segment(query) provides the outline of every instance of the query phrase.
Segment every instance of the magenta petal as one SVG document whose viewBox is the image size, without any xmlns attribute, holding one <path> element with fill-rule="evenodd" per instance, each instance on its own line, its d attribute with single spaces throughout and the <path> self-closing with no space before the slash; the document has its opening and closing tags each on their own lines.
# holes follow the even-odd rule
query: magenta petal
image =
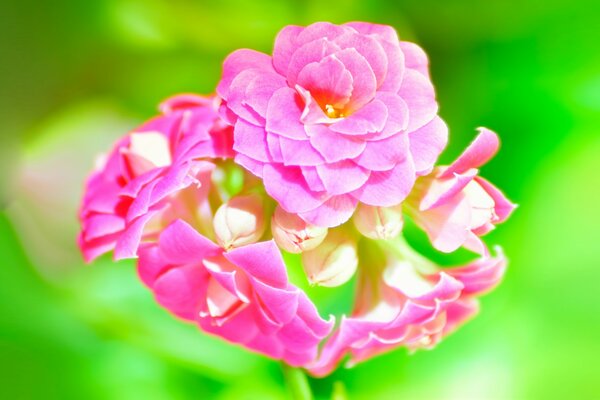
<svg viewBox="0 0 600 400">
<path fill-rule="evenodd" d="M 240 118 L 236 123 L 234 129 L 234 150 L 239 153 L 247 156 L 257 161 L 268 162 L 271 160 L 268 149 L 265 129 L 249 123 Z"/>
<path fill-rule="evenodd" d="M 150 210 L 129 223 L 127 227 L 119 237 L 115 244 L 114 255 L 114 259 L 118 260 L 137 257 L 137 251 L 143 235 L 145 227 L 149 220 L 153 218 L 158 211 L 156 210 Z"/>
<path fill-rule="evenodd" d="M 178 268 L 171 269 L 160 276 L 154 283 L 153 289 L 157 302 L 179 317 L 189 320 L 195 320 L 200 299 L 201 293 L 201 289 L 205 284 L 207 276 L 206 272 L 197 266 L 188 265 Z"/>
<path fill-rule="evenodd" d="M 162 101 L 159 106 L 159 110 L 164 114 L 168 114 L 178 110 L 185 110 L 196 107 L 201 107 L 212 106 L 215 100 L 213 97 L 203 96 L 190 93 L 184 93 L 172 96 Z"/>
<path fill-rule="evenodd" d="M 246 93 L 244 103 L 251 107 L 255 111 L 264 118 L 267 114 L 267 108 L 271 98 L 277 90 L 287 86 L 285 79 L 281 76 L 276 74 L 266 74 L 262 73 L 257 75 L 248 85 L 246 89 Z"/>
<path fill-rule="evenodd" d="M 307 138 L 303 124 L 300 122 L 303 106 L 298 95 L 295 90 L 286 87 L 280 89 L 275 92 L 269 101 L 269 105 L 267 111 L 266 130 L 271 133 L 275 133 L 283 137 L 299 140 Z"/>
<path fill-rule="evenodd" d="M 84 225 L 83 231 L 84 239 L 87 241 L 92 240 L 107 235 L 119 232 L 125 228 L 125 224 L 123 218 L 119 216 L 111 214 L 98 214 L 90 216 L 81 223 Z"/>
<path fill-rule="evenodd" d="M 430 80 L 415 70 L 406 69 L 399 94 L 407 104 L 409 109 L 409 119 L 408 130 L 413 131 L 421 127 L 429 122 L 435 117 L 438 110 L 438 106 L 435 99 L 435 94 L 433 86 Z"/>
<path fill-rule="evenodd" d="M 401 203 L 411 191 L 415 181 L 415 176 L 414 165 L 412 158 L 408 157 L 389 171 L 373 171 L 364 186 L 351 194 L 361 202 L 369 205 L 387 207 L 397 205 Z"/>
<path fill-rule="evenodd" d="M 358 32 L 362 34 L 371 35 L 392 43 L 398 42 L 398 37 L 397 33 L 394 28 L 388 25 L 375 24 L 366 22 L 361 22 L 357 21 L 355 22 L 350 22 L 345 24 L 345 26 L 350 26 Z"/>
<path fill-rule="evenodd" d="M 376 140 L 380 140 L 390 136 L 404 132 L 407 129 L 409 120 L 409 111 L 408 106 L 404 100 L 399 95 L 388 92 L 378 92 L 376 98 L 384 103 L 387 109 L 387 119 L 384 127 L 380 134 L 376 135 L 373 139 Z"/>
<path fill-rule="evenodd" d="M 267 141 L 267 145 L 269 154 L 273 162 L 279 163 L 283 163 L 283 157 L 281 145 L 281 137 L 275 134 L 267 133 L 266 137 Z"/>
<path fill-rule="evenodd" d="M 334 227 L 342 224 L 348 220 L 352 216 L 357 204 L 357 200 L 348 195 L 341 195 L 337 196 L 333 196 L 318 207 L 309 211 L 299 213 L 300 217 L 306 221 L 315 225 L 325 227 Z"/>
<path fill-rule="evenodd" d="M 372 141 L 368 141 L 364 150 L 359 156 L 354 159 L 357 164 L 371 171 L 386 171 L 391 169 L 396 165 L 404 160 L 409 148 L 408 134 L 402 133 L 387 138 L 382 140 Z"/>
<path fill-rule="evenodd" d="M 461 173 L 471 168 L 477 168 L 483 165 L 495 155 L 499 147 L 499 141 L 497 135 L 491 130 L 484 128 L 478 128 L 479 134 L 461 155 L 443 172 L 442 177 L 450 176 L 455 173 Z"/>
<path fill-rule="evenodd" d="M 273 69 L 270 56 L 253 50 L 245 49 L 241 49 L 233 52 L 226 58 L 223 64 L 223 72 L 221 80 L 218 85 L 216 90 L 219 96 L 227 100 L 229 93 L 229 87 L 238 74 L 245 70 L 255 68 L 261 69 L 267 71 L 275 72 Z"/>
<path fill-rule="evenodd" d="M 173 266 L 167 264 L 160 253 L 158 245 L 150 245 L 152 246 L 141 247 L 138 264 L 138 274 L 143 283 L 147 286 L 152 289 L 156 280 L 165 272 Z"/>
<path fill-rule="evenodd" d="M 329 40 L 333 40 L 337 37 L 342 35 L 349 31 L 348 27 L 333 24 L 328 22 L 316 22 L 310 25 L 309 25 L 301 32 L 299 34 L 297 38 L 297 42 L 301 44 L 310 42 L 319 39 L 324 38 Z"/>
<path fill-rule="evenodd" d="M 223 254 L 227 259 L 247 273 L 249 277 L 260 281 L 268 285 L 279 287 L 286 287 L 287 283 L 287 274 L 281 254 L 274 241 L 268 241 L 247 245 L 233 249 Z"/>
<path fill-rule="evenodd" d="M 388 118 L 388 110 L 384 103 L 377 99 L 375 99 L 351 115 L 331 125 L 329 130 L 348 135 L 365 135 L 371 133 L 382 132 Z"/>
<path fill-rule="evenodd" d="M 441 118 L 435 117 L 433 120 L 422 127 L 409 133 L 410 143 L 410 151 L 413 156 L 416 170 L 419 175 L 424 175 L 430 173 L 438 157 L 447 144 L 448 134 L 448 130 L 447 126 Z"/>
<path fill-rule="evenodd" d="M 316 167 L 319 176 L 324 185 L 327 192 L 332 195 L 346 194 L 362 186 L 367 180 L 370 174 L 368 170 L 360 167 L 352 161 L 349 160 L 339 161 L 339 162 L 320 165 Z"/>
<path fill-rule="evenodd" d="M 366 145 L 364 140 L 353 138 L 352 136 L 340 134 L 332 131 L 326 125 L 316 125 L 307 127 L 310 137 L 310 142 L 319 153 L 324 157 L 327 162 L 335 162 L 347 159 L 351 159 L 357 157 L 364 149 Z"/>
<path fill-rule="evenodd" d="M 263 170 L 263 179 L 267 193 L 279 202 L 282 207 L 287 211 L 293 213 L 297 213 L 311 210 L 322 204 L 327 199 L 321 194 L 315 193 L 308 188 L 299 168 L 289 167 L 283 167 L 270 164 L 265 164 Z"/>
<path fill-rule="evenodd" d="M 200 234 L 188 224 L 181 220 L 175 220 L 172 224 L 167 227 L 161 234 L 159 239 L 161 252 L 166 261 L 172 264 L 183 264 L 213 256 L 220 252 L 220 248 L 211 241 Z"/>
</svg>

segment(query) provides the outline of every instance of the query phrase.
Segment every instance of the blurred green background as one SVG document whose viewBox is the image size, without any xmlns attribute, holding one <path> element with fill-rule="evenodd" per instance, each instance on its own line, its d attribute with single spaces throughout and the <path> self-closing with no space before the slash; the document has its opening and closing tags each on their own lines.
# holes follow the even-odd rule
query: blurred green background
<svg viewBox="0 0 600 400">
<path fill-rule="evenodd" d="M 520 207 L 511 220 L 488 237 L 486 242 L 501 244 L 512 261 L 503 285 L 484 299 L 481 315 L 433 350 L 409 355 L 402 349 L 311 384 L 319 398 L 328 398 L 334 381 L 342 379 L 353 399 L 600 399 L 600 178 L 600 2 L 579 0 L 441 1 L 260 1 L 60 0 L 8 0 L 0 10 L 0 202 L 0 399 L 284 399 L 287 395 L 279 364 L 202 334 L 193 327 L 181 324 L 155 305 L 149 292 L 138 282 L 132 262 L 113 264 L 108 256 L 91 266 L 84 266 L 75 247 L 76 210 L 84 176 L 92 168 L 94 156 L 142 120 L 154 114 L 159 100 L 178 92 L 211 92 L 219 78 L 221 62 L 232 49 L 247 47 L 269 52 L 276 32 L 286 24 L 308 24 L 322 19 L 338 23 L 359 20 L 395 25 L 403 39 L 416 41 L 428 51 L 443 116 L 451 128 L 451 143 L 441 160 L 450 162 L 475 135 L 475 127 L 484 125 L 499 132 L 503 146 L 498 156 L 482 170 L 485 176 L 499 185 Z"/>
</svg>

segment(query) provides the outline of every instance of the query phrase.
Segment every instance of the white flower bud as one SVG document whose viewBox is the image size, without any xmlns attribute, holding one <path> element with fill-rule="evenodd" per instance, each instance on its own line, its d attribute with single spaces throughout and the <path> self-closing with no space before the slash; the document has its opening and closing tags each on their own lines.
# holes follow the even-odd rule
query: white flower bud
<svg viewBox="0 0 600 400">
<path fill-rule="evenodd" d="M 299 253 L 313 249 L 323 242 L 328 232 L 328 228 L 319 227 L 306 222 L 296 215 L 287 212 L 278 206 L 273 214 L 271 228 L 273 236 L 277 244 L 283 249 L 291 253 Z"/>
<path fill-rule="evenodd" d="M 265 229 L 263 205 L 262 198 L 257 194 L 238 196 L 231 199 L 226 203 L 221 205 L 215 214 L 213 221 L 213 226 L 218 243 L 225 249 L 229 249 L 253 243 L 259 240 L 263 234 Z"/>
<path fill-rule="evenodd" d="M 304 270 L 310 283 L 322 286 L 333 287 L 341 285 L 350 280 L 356 271 L 358 264 L 358 259 L 356 242 L 350 237 L 340 232 L 330 233 L 318 247 L 309 251 L 305 251 L 302 255 L 302 261 Z"/>
<path fill-rule="evenodd" d="M 402 206 L 398 205 L 393 207 L 379 207 L 362 204 L 360 204 L 353 217 L 353 221 L 358 231 L 363 235 L 372 239 L 379 239 L 384 240 L 391 239 L 399 235 L 403 226 Z"/>
</svg>

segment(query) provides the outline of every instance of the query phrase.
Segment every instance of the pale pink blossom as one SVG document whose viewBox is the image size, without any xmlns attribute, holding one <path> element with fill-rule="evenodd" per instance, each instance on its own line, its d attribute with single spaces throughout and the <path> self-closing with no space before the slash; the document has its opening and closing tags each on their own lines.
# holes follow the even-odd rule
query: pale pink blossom
<svg viewBox="0 0 600 400">
<path fill-rule="evenodd" d="M 288 213 L 279 206 L 277 206 L 273 214 L 271 222 L 271 229 L 273 237 L 279 247 L 291 253 L 300 253 L 304 251 L 312 250 L 321 244 L 327 235 L 328 229 L 323 227 L 319 227 L 312 224 L 308 223 L 295 214 Z"/>
<path fill-rule="evenodd" d="M 479 128 L 479 134 L 461 156 L 449 166 L 437 167 L 431 175 L 420 178 L 407 203 L 410 214 L 427 233 L 433 245 L 440 251 L 451 252 L 462 246 L 485 255 L 488 249 L 479 237 L 494 229 L 495 225 L 504 221 L 509 217 L 515 207 L 497 188 L 486 180 L 478 176 L 478 167 L 482 166 L 494 156 L 499 146 L 499 140 L 495 133 L 485 128 Z"/>
<path fill-rule="evenodd" d="M 161 114 L 136 129 L 117 142 L 111 152 L 100 161 L 96 169 L 88 179 L 79 214 L 81 228 L 78 243 L 86 260 L 90 261 L 104 253 L 113 250 L 116 259 L 135 257 L 140 241 L 153 237 L 169 222 L 176 218 L 195 219 L 206 207 L 206 197 L 214 164 L 205 160 L 232 156 L 232 129 L 221 121 L 218 115 L 219 100 L 214 97 L 204 97 L 193 95 L 178 95 L 161 104 Z M 197 203 L 190 207 L 189 201 Z"/>
<path fill-rule="evenodd" d="M 180 318 L 197 323 L 202 330 L 289 364 L 299 366 L 312 362 L 317 355 L 319 343 L 330 333 L 334 320 L 326 321 L 320 317 L 314 305 L 303 292 L 288 281 L 286 268 L 279 250 L 273 241 L 254 243 L 226 251 L 199 233 L 184 221 L 177 220 L 162 232 L 158 243 L 143 245 L 140 250 L 139 273 L 142 280 L 153 292 L 158 303 Z"/>
<path fill-rule="evenodd" d="M 400 41 L 392 27 L 358 22 L 341 25 L 319 22 L 306 27 L 288 26 L 278 34 L 272 56 L 246 49 L 234 51 L 224 62 L 223 75 L 216 92 L 225 100 L 224 116 L 234 125 L 234 148 L 237 162 L 263 179 L 266 190 L 286 211 L 298 215 L 308 222 L 325 227 L 337 226 L 349 219 L 358 203 L 386 207 L 400 204 L 410 192 L 417 176 L 429 173 L 447 140 L 446 124 L 438 117 L 434 89 L 428 74 L 428 60 L 422 49 L 414 44 Z"/>
<path fill-rule="evenodd" d="M 349 281 L 353 276 L 357 270 L 359 261 L 358 256 L 357 243 L 356 239 L 346 232 L 338 230 L 330 232 L 320 245 L 311 250 L 302 253 L 302 265 L 308 280 L 311 284 L 328 287 L 334 287 L 339 286 Z"/>
<path fill-rule="evenodd" d="M 480 259 L 461 267 L 439 269 L 429 263 L 423 264 L 418 260 L 407 258 L 399 259 L 389 255 L 386 265 L 378 273 L 366 272 L 360 279 L 354 313 L 349 317 L 342 317 L 340 325 L 325 344 L 318 360 L 307 368 L 315 376 L 322 376 L 330 373 L 345 355 L 350 354 L 348 367 L 384 352 L 403 347 L 413 350 L 433 347 L 443 338 L 472 317 L 478 312 L 479 304 L 477 297 L 490 290 L 498 284 L 504 273 L 506 265 L 505 257 L 500 253 L 497 257 Z"/>
<path fill-rule="evenodd" d="M 265 230 L 264 202 L 263 197 L 258 194 L 248 194 L 234 197 L 219 207 L 216 212 L 213 221 L 213 227 L 217 241 L 223 248 L 229 249 L 256 242 L 260 239 Z"/>
<path fill-rule="evenodd" d="M 372 239 L 386 240 L 394 238 L 400 234 L 404 223 L 402 211 L 402 205 L 390 207 L 379 207 L 360 204 L 352 218 L 355 226 L 360 233 L 365 236 Z"/>
</svg>

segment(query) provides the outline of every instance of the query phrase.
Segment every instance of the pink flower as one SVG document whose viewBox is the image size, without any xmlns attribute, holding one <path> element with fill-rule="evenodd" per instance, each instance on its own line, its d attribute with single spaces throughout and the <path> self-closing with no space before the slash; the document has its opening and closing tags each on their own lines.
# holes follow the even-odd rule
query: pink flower
<svg viewBox="0 0 600 400">
<path fill-rule="evenodd" d="M 160 229 L 175 218 L 195 219 L 197 213 L 202 212 L 214 164 L 204 160 L 219 157 L 231 157 L 231 128 L 226 126 L 218 117 L 218 99 L 211 97 L 207 98 L 194 95 L 179 95 L 164 102 L 161 106 L 162 115 L 154 118 L 118 141 L 108 156 L 102 161 L 88 179 L 79 215 L 82 229 L 78 238 L 78 243 L 86 260 L 90 261 L 102 254 L 114 249 L 115 259 L 135 257 L 140 241 L 157 235 Z M 184 198 L 194 199 L 199 205 L 190 208 Z"/>
<path fill-rule="evenodd" d="M 400 41 L 392 27 L 358 22 L 341 25 L 319 22 L 306 27 L 287 26 L 277 36 L 272 57 L 247 49 L 235 51 L 225 60 L 222 79 L 216 91 L 226 101 L 224 115 L 234 126 L 235 161 L 263 179 L 266 190 L 287 212 L 300 215 L 306 221 L 319 226 L 330 227 L 339 225 L 349 219 L 358 203 L 386 207 L 400 204 L 412 189 L 416 176 L 430 173 L 437 157 L 446 144 L 448 128 L 438 116 L 434 90 L 427 71 L 427 57 L 417 45 Z"/>
<path fill-rule="evenodd" d="M 340 325 L 325 345 L 318 360 L 307 368 L 315 376 L 322 376 L 331 372 L 346 354 L 350 352 L 350 366 L 384 352 L 403 346 L 411 350 L 422 348 L 432 348 L 443 338 L 476 314 L 478 310 L 478 296 L 490 290 L 498 284 L 503 275 L 506 265 L 505 257 L 501 253 L 496 258 L 482 258 L 462 267 L 440 269 L 428 262 L 416 259 L 397 259 L 390 257 L 379 275 L 371 276 L 365 273 L 359 283 L 358 298 L 353 315 L 349 317 L 342 317 Z M 372 290 L 374 286 L 379 290 Z"/>
<path fill-rule="evenodd" d="M 289 283 L 284 262 L 278 249 L 273 241 L 250 244 L 227 251 L 218 246 L 181 220 L 177 220 L 162 232 L 158 243 L 145 245 L 140 249 L 139 270 L 140 277 L 153 292 L 158 303 L 180 318 L 197 323 L 203 330 L 250 349 L 295 366 L 305 365 L 315 359 L 320 341 L 331 332 L 333 322 L 321 319 L 314 305 L 301 290 Z"/>
<path fill-rule="evenodd" d="M 494 228 L 496 224 L 505 221 L 516 207 L 492 184 L 478 176 L 478 168 L 494 156 L 499 146 L 499 140 L 495 133 L 485 128 L 480 128 L 478 136 L 456 161 L 447 167 L 439 167 L 430 175 L 420 179 L 408 201 L 410 213 L 415 220 L 427 233 L 433 245 L 440 251 L 451 252 L 462 246 L 485 255 L 488 249 L 479 238 Z"/>
</svg>

